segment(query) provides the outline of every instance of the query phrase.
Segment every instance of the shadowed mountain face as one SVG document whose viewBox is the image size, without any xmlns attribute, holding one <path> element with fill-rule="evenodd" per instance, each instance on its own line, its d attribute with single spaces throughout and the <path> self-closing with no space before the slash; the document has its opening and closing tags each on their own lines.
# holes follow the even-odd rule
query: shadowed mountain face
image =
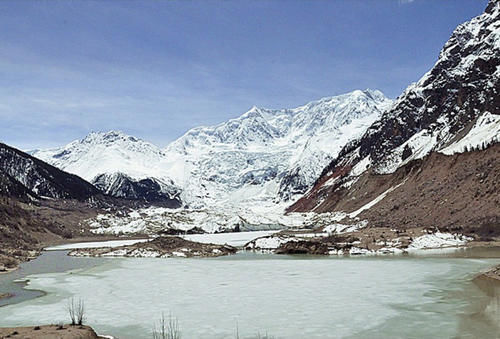
<svg viewBox="0 0 500 339">
<path fill-rule="evenodd" d="M 35 194 L 30 190 L 4 171 L 3 169 L 0 169 L 0 196 L 4 196 L 18 199 L 24 201 L 31 201 L 30 197 L 35 197 Z"/>
<path fill-rule="evenodd" d="M 2 186 L 1 190 L 7 195 L 20 197 L 30 193 L 33 197 L 40 196 L 53 198 L 70 199 L 74 199 L 82 201 L 87 200 L 101 193 L 98 189 L 78 176 L 64 172 L 48 164 L 25 153 L 8 146 L 4 144 L 0 144 L 0 171 Z"/>
<path fill-rule="evenodd" d="M 38 158 L 51 164 L 64 171 L 75 174 L 90 182 L 108 195 L 129 200 L 137 200 L 157 203 L 161 202 L 176 208 L 180 205 L 178 195 L 180 191 L 168 177 L 168 171 L 164 170 L 165 165 L 169 160 L 164 151 L 152 144 L 140 139 L 126 135 L 121 132 L 110 131 L 105 133 L 92 132 L 83 139 L 74 141 L 64 147 L 55 149 L 33 151 L 32 154 Z M 118 186 L 123 183 L 123 187 Z"/>
<path fill-rule="evenodd" d="M 95 177 L 93 181 L 94 185 L 108 195 L 129 200 L 139 200 L 151 203 L 160 203 L 164 206 L 172 208 L 176 208 L 181 207 L 182 203 L 177 193 L 178 192 L 169 192 L 163 188 L 169 186 L 161 182 L 160 180 L 152 178 L 147 178 L 139 180 L 135 180 L 125 174 L 117 172 L 112 174 L 102 174 Z"/>
<path fill-rule="evenodd" d="M 20 261 L 24 261 L 31 257 L 43 246 L 44 242 L 71 237 L 75 234 L 82 234 L 82 227 L 79 222 L 95 215 L 92 206 L 97 202 L 102 202 L 106 199 L 98 189 L 78 176 L 66 173 L 27 154 L 4 144 L 0 144 L 0 241 L 2 245 L 0 249 L 0 266 L 13 267 Z"/>
<path fill-rule="evenodd" d="M 288 211 L 347 211 L 356 210 L 377 197 L 383 199 L 363 214 L 376 224 L 389 220 L 391 213 L 399 217 L 400 225 L 411 213 L 413 222 L 428 226 L 461 223 L 454 218 L 460 213 L 465 221 L 468 213 L 475 216 L 480 225 L 480 216 L 471 209 L 480 207 L 475 202 L 485 201 L 485 209 L 491 201 L 490 190 L 481 188 L 486 181 L 476 181 L 463 174 L 468 173 L 479 178 L 492 178 L 490 172 L 498 170 L 498 144 L 500 135 L 500 1 L 490 1 L 485 13 L 457 27 L 449 40 L 445 45 L 434 67 L 416 83 L 411 85 L 397 100 L 392 108 L 384 113 L 380 119 L 370 126 L 362 137 L 347 144 L 323 172 L 312 190 L 290 207 Z M 498 222 L 500 214 L 498 205 L 482 212 L 484 218 Z M 437 202 L 443 210 L 449 211 L 439 221 L 431 211 Z M 468 183 L 472 184 L 470 194 L 460 193 L 457 186 Z M 432 201 L 421 198 L 427 188 L 431 189 Z M 457 200 L 463 199 L 462 211 L 457 214 Z M 411 210 L 405 209 L 411 201 L 418 202 Z M 447 170 L 449 175 L 444 177 L 437 172 Z M 406 201 L 406 206 L 398 206 L 400 201 Z M 456 162 L 467 163 L 467 169 Z M 499 184 L 493 180 L 488 185 Z M 426 218 L 433 214 L 434 220 Z M 433 193 L 442 192 L 442 197 Z"/>
</svg>

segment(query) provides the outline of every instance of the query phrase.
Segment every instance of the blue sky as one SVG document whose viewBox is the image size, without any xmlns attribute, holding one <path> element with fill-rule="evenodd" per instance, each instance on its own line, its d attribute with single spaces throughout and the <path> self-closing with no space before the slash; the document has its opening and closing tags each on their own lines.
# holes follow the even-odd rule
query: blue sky
<svg viewBox="0 0 500 339">
<path fill-rule="evenodd" d="M 418 80 L 435 62 L 441 48 L 457 25 L 481 13 L 487 5 L 487 0 L 365 0 L 328 0 L 168 1 L 83 1 L 13 0 L 0 2 L 0 140 L 23 149 L 54 147 L 81 138 L 91 131 L 117 129 L 164 146 L 194 126 L 215 124 L 240 115 L 254 105 L 271 108 L 294 107 L 319 98 L 367 88 L 379 89 L 392 98 L 397 97 L 410 83 Z"/>
</svg>

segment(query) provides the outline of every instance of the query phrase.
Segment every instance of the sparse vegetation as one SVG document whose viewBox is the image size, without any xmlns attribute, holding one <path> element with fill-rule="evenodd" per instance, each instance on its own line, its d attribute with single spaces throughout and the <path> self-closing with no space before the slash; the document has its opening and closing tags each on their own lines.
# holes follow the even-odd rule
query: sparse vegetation
<svg viewBox="0 0 500 339">
<path fill-rule="evenodd" d="M 83 299 L 79 298 L 78 300 L 71 298 L 68 304 L 68 312 L 70 317 L 71 323 L 71 325 L 75 326 L 76 325 L 82 325 L 85 318 L 85 307 Z"/>
<path fill-rule="evenodd" d="M 167 319 L 163 313 L 159 321 L 158 326 L 155 324 L 152 331 L 153 339 L 181 339 L 181 331 L 179 325 L 178 319 L 170 314 Z M 261 334 L 259 331 L 256 336 L 251 338 L 260 339 L 274 339 L 277 337 L 267 334 L 269 333 Z M 238 324 L 236 324 L 235 339 L 240 339 L 239 328 Z"/>
<path fill-rule="evenodd" d="M 181 333 L 178 321 L 178 319 L 172 316 L 172 314 L 169 315 L 168 319 L 166 319 L 164 314 L 162 313 L 161 319 L 159 321 L 159 325 L 157 329 L 156 324 L 153 329 L 153 339 L 181 339 Z"/>
</svg>

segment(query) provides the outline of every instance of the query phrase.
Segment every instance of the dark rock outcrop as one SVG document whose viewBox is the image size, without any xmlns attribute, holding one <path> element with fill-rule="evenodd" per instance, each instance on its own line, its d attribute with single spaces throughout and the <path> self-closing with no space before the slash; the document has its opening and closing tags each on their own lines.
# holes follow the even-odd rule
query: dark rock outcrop
<svg viewBox="0 0 500 339">
<path fill-rule="evenodd" d="M 173 192 L 169 189 L 171 186 L 164 184 L 156 178 L 148 178 L 140 180 L 136 180 L 122 173 L 114 173 L 112 174 L 102 174 L 98 176 L 93 180 L 93 184 L 102 191 L 107 194 L 114 197 L 130 200 L 137 200 L 152 203 L 160 203 L 164 206 L 174 208 L 181 207 L 182 202 L 179 196 L 179 192 Z"/>
<path fill-rule="evenodd" d="M 28 190 L 32 196 L 43 196 L 52 198 L 73 199 L 82 201 L 87 200 L 102 193 L 96 187 L 75 175 L 64 172 L 46 163 L 23 152 L 4 144 L 0 143 L 0 174 L 2 178 L 4 192 L 18 196 L 29 193 L 22 190 L 19 183 Z"/>
</svg>

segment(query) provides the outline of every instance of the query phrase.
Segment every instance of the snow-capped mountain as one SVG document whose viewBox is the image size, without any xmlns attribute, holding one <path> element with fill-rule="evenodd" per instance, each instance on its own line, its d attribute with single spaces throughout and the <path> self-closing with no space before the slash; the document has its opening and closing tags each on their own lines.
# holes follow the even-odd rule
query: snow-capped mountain
<svg viewBox="0 0 500 339">
<path fill-rule="evenodd" d="M 326 164 L 331 160 L 346 142 L 361 135 L 369 125 L 379 117 L 382 112 L 393 103 L 380 92 L 368 90 L 364 91 L 357 90 L 347 94 L 326 98 L 292 109 L 274 110 L 254 107 L 240 117 L 215 126 L 194 128 L 168 146 L 165 151 L 172 159 L 183 159 L 185 172 L 184 182 L 179 184 L 183 189 L 183 199 L 193 204 L 201 206 L 208 201 L 212 203 L 222 202 L 235 205 L 266 200 L 286 200 L 295 194 L 303 193 L 312 184 Z"/>
<path fill-rule="evenodd" d="M 434 67 L 421 78 L 417 83 L 410 85 L 394 104 L 393 108 L 385 113 L 382 118 L 371 126 L 362 138 L 344 148 L 338 159 L 342 161 L 353 159 L 357 162 L 363 159 L 378 173 L 391 173 L 401 166 L 413 160 L 421 158 L 433 151 L 438 151 L 447 154 L 465 151 L 464 146 L 475 147 L 499 140 L 500 118 L 500 1 L 490 1 L 485 13 L 457 27 L 443 48 Z"/>
<path fill-rule="evenodd" d="M 215 126 L 194 128 L 168 146 L 166 150 L 174 150 L 178 152 L 192 153 L 201 147 L 229 146 L 235 149 L 248 149 L 253 147 L 292 144 L 296 142 L 301 142 L 324 131 L 330 131 L 342 126 L 350 124 L 353 120 L 362 118 L 385 109 L 393 102 L 387 98 L 378 90 L 356 90 L 350 93 L 321 99 L 293 109 L 286 109 L 276 110 L 254 107 L 239 117 Z"/>
<path fill-rule="evenodd" d="M 173 207 L 180 207 L 179 190 L 165 172 L 165 168 L 169 168 L 171 164 L 163 151 L 155 145 L 134 137 L 126 135 L 121 132 L 112 131 L 108 132 L 92 132 L 83 139 L 74 141 L 61 148 L 31 151 L 32 155 L 63 170 L 77 175 L 92 183 L 104 192 L 116 197 L 131 199 L 144 199 L 151 202 L 163 202 Z"/>
<path fill-rule="evenodd" d="M 161 170 L 161 166 L 165 160 L 165 153 L 159 148 L 152 144 L 137 138 L 130 136 L 118 131 L 112 131 L 108 132 L 92 132 L 84 138 L 80 140 L 76 140 L 61 148 L 45 150 L 38 150 L 31 152 L 32 155 L 42 160 L 48 161 L 55 166 L 68 172 L 78 174 L 86 180 L 91 181 L 98 175 L 106 173 L 122 172 L 135 179 L 143 178 L 147 174 L 154 177 L 164 175 Z"/>
<path fill-rule="evenodd" d="M 389 110 L 378 120 L 369 127 L 362 137 L 348 143 L 325 169 L 312 190 L 290 207 L 288 211 L 344 212 L 356 217 L 361 214 L 370 218 L 372 223 L 387 227 L 406 225 L 435 227 L 439 225 L 449 227 L 478 226 L 483 224 L 494 225 L 499 222 L 498 207 L 498 174 L 500 167 L 498 156 L 500 133 L 500 1 L 492 0 L 483 14 L 457 27 L 443 48 L 435 65 L 417 83 L 410 85 Z"/>
<path fill-rule="evenodd" d="M 66 171 L 77 174 L 91 182 L 106 193 L 119 197 L 142 199 L 146 193 L 150 199 L 164 193 L 171 199 L 181 199 L 185 205 L 195 208 L 218 205 L 240 206 L 244 204 L 286 200 L 305 191 L 346 142 L 359 136 L 393 103 L 380 92 L 369 90 L 361 91 L 357 90 L 347 94 L 326 98 L 292 109 L 274 110 L 254 107 L 239 117 L 215 126 L 194 128 L 162 150 L 148 142 L 115 131 L 93 133 L 64 147 L 45 151 L 33 151 L 33 155 Z"/>
</svg>

